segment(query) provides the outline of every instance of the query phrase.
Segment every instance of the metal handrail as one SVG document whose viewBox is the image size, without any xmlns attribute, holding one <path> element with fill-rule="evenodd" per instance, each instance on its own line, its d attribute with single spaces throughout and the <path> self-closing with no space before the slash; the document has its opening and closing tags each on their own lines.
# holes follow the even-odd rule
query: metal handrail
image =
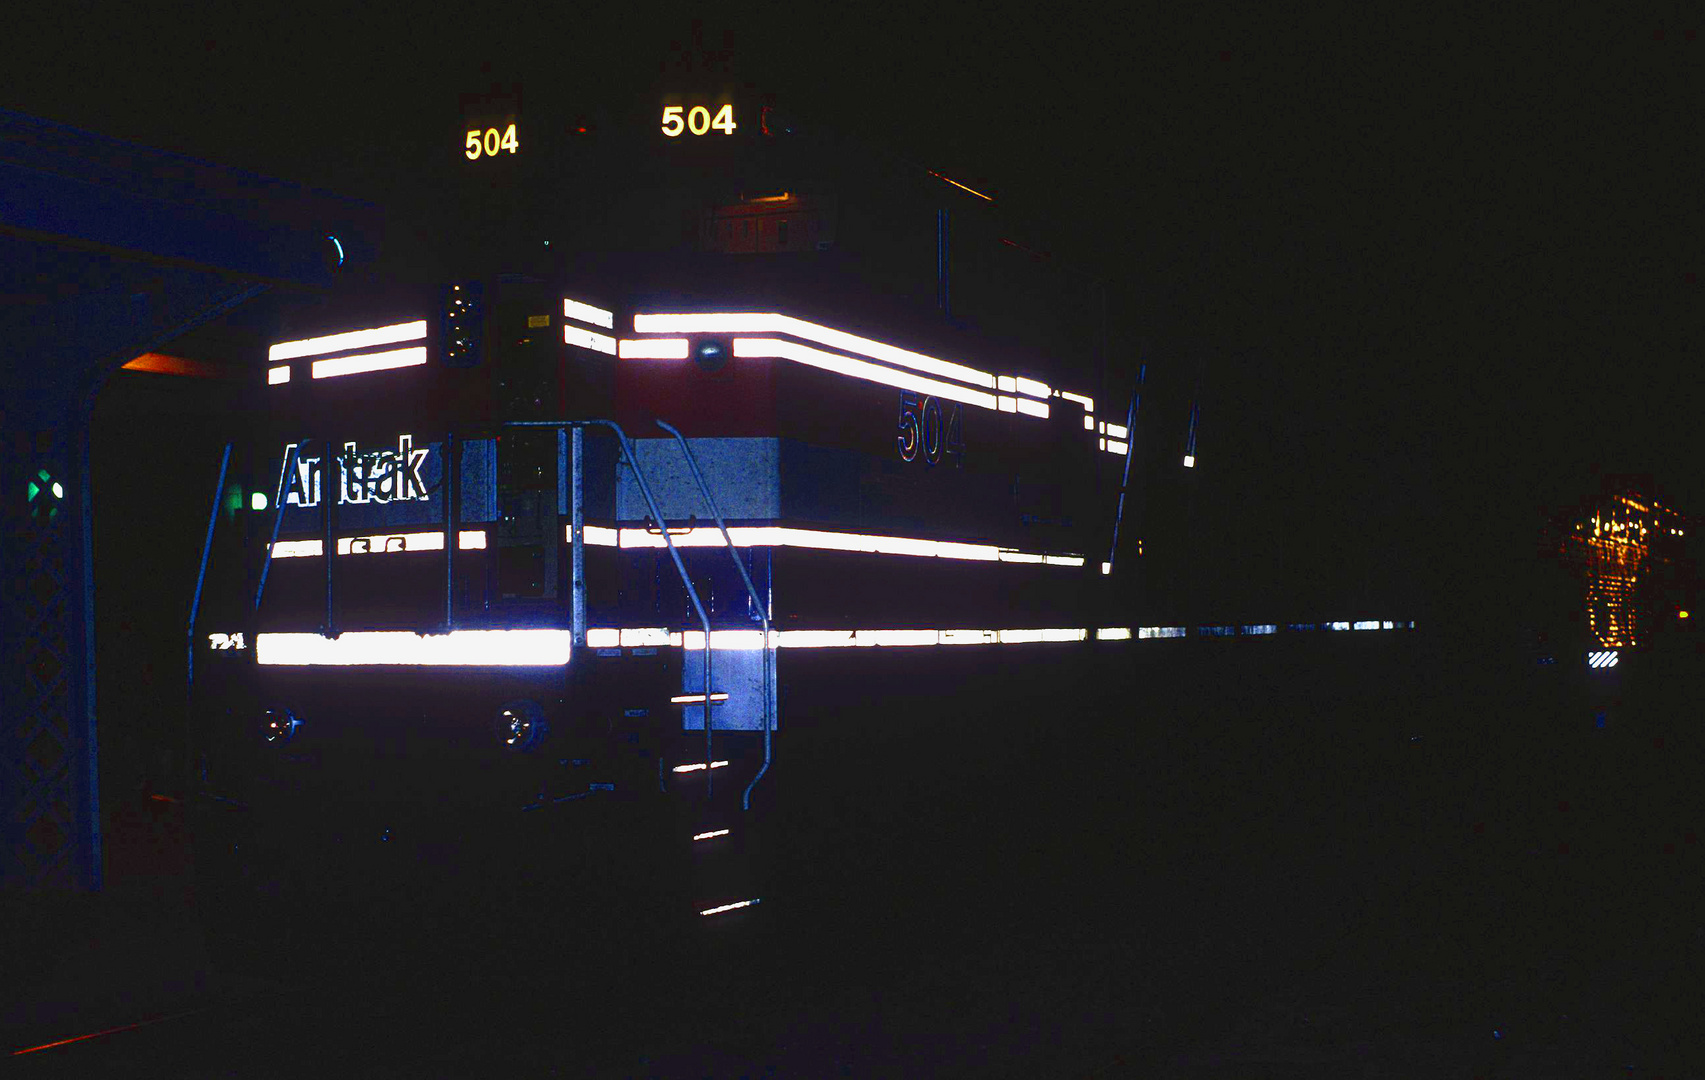
<svg viewBox="0 0 1705 1080">
<path fill-rule="evenodd" d="M 666 526 L 662 534 L 672 560 L 691 601 L 704 633 L 704 672 L 706 789 L 707 799 L 714 791 L 713 771 L 707 767 L 713 759 L 713 729 L 709 704 L 712 694 L 712 671 L 711 626 L 708 614 Z M 596 426 L 607 427 L 614 432 L 623 455 L 634 471 L 636 481 L 655 522 L 664 523 L 665 519 L 633 451 L 631 440 L 620 425 L 611 420 L 591 419 L 576 421 L 509 421 L 500 426 L 512 428 L 549 428 L 560 431 Z M 290 447 L 279 487 L 279 498 L 255 598 L 255 611 L 259 610 L 284 508 L 284 494 L 298 457 L 300 442 Z M 329 513 L 324 522 L 324 550 L 327 554 L 327 630 L 330 631 L 332 587 L 329 554 L 335 550 Z M 454 508 L 448 508 L 446 516 L 446 547 L 454 552 Z M 322 468 L 328 469 L 322 477 L 322 498 L 329 503 L 334 495 L 326 459 L 322 461 Z M 448 481 L 448 471 L 455 463 L 446 460 L 446 483 L 441 485 L 449 502 L 454 488 Z M 768 703 L 766 699 L 766 770 L 769 762 Z M 703 491 L 703 482 L 689 451 L 689 461 Z M 453 569 L 446 569 L 447 591 L 453 586 Z M 769 638 L 767 614 L 760 604 L 764 619 L 766 646 Z M 583 463 L 577 458 L 574 464 L 577 479 Z M 747 585 L 749 592 L 756 596 L 748 576 Z M 453 614 L 448 606 L 452 601 L 447 596 L 447 616 Z M 766 649 L 766 685 L 768 681 L 768 658 Z M 581 542 L 578 534 L 573 538 L 576 544 Z M 723 535 L 727 541 L 727 531 L 723 526 Z M 723 522 L 718 514 L 719 528 Z M 321 458 L 330 459 L 327 452 Z M 741 565 L 742 576 L 747 577 Z"/>
<path fill-rule="evenodd" d="M 334 574 L 336 559 L 336 508 L 343 495 L 341 484 L 334 483 L 332 470 L 333 462 L 332 442 L 328 440 L 320 458 L 322 526 L 323 530 L 322 547 L 325 583 L 323 636 L 329 638 L 335 637 L 335 605 Z M 344 469 L 343 473 L 353 472 L 353 469 Z"/>
<path fill-rule="evenodd" d="M 290 479 L 296 470 L 301 442 L 306 440 L 300 440 L 291 444 L 281 474 L 274 511 L 274 517 L 269 540 L 265 551 L 254 602 L 254 612 L 258 614 L 262 600 L 285 505 L 285 494 L 288 490 Z"/>
<path fill-rule="evenodd" d="M 645 531 L 649 534 L 656 535 L 666 531 L 673 535 L 687 535 L 691 533 L 697 528 L 695 516 L 689 515 L 688 524 L 678 529 L 671 529 L 666 525 L 646 524 Z"/>
<path fill-rule="evenodd" d="M 444 620 L 446 633 L 455 632 L 455 563 L 459 542 L 457 497 L 459 493 L 457 471 L 459 466 L 454 429 L 446 430 L 441 468 L 442 474 L 439 486 L 444 500 L 445 562 L 445 595 Z M 407 461 L 398 463 L 398 469 L 407 467 Z"/>
<path fill-rule="evenodd" d="M 1136 440 L 1135 425 L 1146 375 L 1146 363 L 1140 367 L 1137 383 L 1127 412 L 1126 444 L 1120 490 L 1108 559 L 1108 567 L 1110 573 L 1117 557 L 1119 533 L 1128 490 Z"/>
<path fill-rule="evenodd" d="M 675 427 L 661 420 L 655 420 L 656 425 L 671 434 L 680 446 L 697 485 L 724 540 L 726 548 L 760 617 L 763 629 L 764 713 L 764 760 L 761 768 L 746 788 L 742 797 L 742 810 L 749 810 L 750 793 L 771 765 L 771 736 L 773 725 L 772 703 L 774 690 L 772 637 L 767 605 L 759 596 L 744 564 L 740 559 L 724 521 L 687 441 Z M 707 685 L 704 708 L 705 724 L 709 727 L 711 704 Z"/>
<path fill-rule="evenodd" d="M 710 620 L 673 541 L 665 530 L 663 538 L 704 631 L 704 670 L 706 790 L 707 799 L 713 794 L 712 746 L 713 727 L 710 716 L 711 682 L 711 631 Z M 611 420 L 592 419 L 575 421 L 508 421 L 501 426 L 512 428 L 551 428 L 559 431 L 596 425 L 609 428 L 615 433 L 622 453 L 634 471 L 636 481 L 655 521 L 664 522 L 664 518 L 632 450 L 631 441 L 619 424 Z M 576 471 L 582 466 L 578 460 L 575 464 Z"/>
<path fill-rule="evenodd" d="M 187 673 L 188 689 L 193 695 L 196 626 L 206 570 L 219 509 L 221 504 L 232 447 L 232 443 L 228 440 L 224 446 L 216 489 L 205 537 L 188 624 L 187 634 L 188 638 Z"/>
</svg>

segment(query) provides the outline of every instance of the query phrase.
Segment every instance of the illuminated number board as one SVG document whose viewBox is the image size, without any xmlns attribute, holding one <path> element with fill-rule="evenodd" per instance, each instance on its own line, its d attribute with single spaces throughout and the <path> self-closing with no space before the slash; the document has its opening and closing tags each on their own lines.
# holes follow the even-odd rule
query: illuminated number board
<svg viewBox="0 0 1705 1080">
<path fill-rule="evenodd" d="M 725 135 L 733 135 L 737 127 L 733 104 L 725 103 L 718 105 L 663 105 L 661 119 L 661 132 L 665 137 L 676 138 L 684 135 L 703 136 L 718 133 Z"/>
<path fill-rule="evenodd" d="M 955 467 L 962 467 L 964 458 L 961 404 L 954 401 L 944 417 L 940 398 L 928 396 L 920 398 L 913 392 L 901 391 L 896 440 L 901 459 L 908 462 L 921 459 L 927 467 L 939 464 L 944 454 L 954 457 Z"/>
<path fill-rule="evenodd" d="M 514 154 L 518 152 L 517 126 L 513 121 L 503 128 L 495 127 L 468 130 L 465 136 L 463 154 L 469 160 L 478 160 L 482 157 L 496 157 L 503 153 Z"/>
</svg>

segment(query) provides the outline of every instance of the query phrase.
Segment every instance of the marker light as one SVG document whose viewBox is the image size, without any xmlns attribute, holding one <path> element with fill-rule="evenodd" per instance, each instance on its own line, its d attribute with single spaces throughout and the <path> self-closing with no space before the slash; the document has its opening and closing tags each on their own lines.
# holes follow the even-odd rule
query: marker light
<svg viewBox="0 0 1705 1080">
<path fill-rule="evenodd" d="M 756 898 L 750 900 L 742 901 L 702 910 L 698 913 L 703 917 L 758 904 L 761 900 Z"/>
<path fill-rule="evenodd" d="M 262 633 L 255 640 L 256 662 L 263 665 L 290 666 L 367 666 L 371 665 L 512 667 L 519 666 L 556 667 L 570 662 L 572 631 L 546 629 L 458 630 L 447 634 L 423 635 L 405 631 L 350 631 L 331 639 L 315 633 Z"/>
<path fill-rule="evenodd" d="M 732 343 L 735 357 L 772 358 L 789 359 L 825 370 L 903 389 L 908 389 L 990 409 L 996 408 L 994 395 L 953 385 L 864 361 L 841 356 L 792 342 L 775 339 L 749 338 L 735 338 Z"/>
<path fill-rule="evenodd" d="M 341 266 L 345 259 L 345 254 L 340 241 L 335 235 L 327 235 L 336 250 L 337 261 L 337 265 Z"/>
<path fill-rule="evenodd" d="M 693 841 L 699 841 L 730 834 L 730 829 L 721 829 L 712 831 L 695 834 L 692 838 Z"/>
<path fill-rule="evenodd" d="M 705 371 L 720 371 L 726 364 L 730 355 L 730 350 L 725 340 L 719 339 L 701 340 L 694 350 L 694 360 Z"/>
<path fill-rule="evenodd" d="M 496 731 L 501 744 L 507 751 L 520 753 L 528 751 L 536 747 L 545 734 L 547 727 L 542 710 L 537 703 L 527 700 L 520 700 L 505 704 L 500 710 L 496 718 Z"/>
<path fill-rule="evenodd" d="M 275 344 L 269 348 L 268 360 L 274 362 L 301 357 L 422 339 L 427 333 L 425 319 L 412 322 Z"/>
<path fill-rule="evenodd" d="M 672 771 L 676 773 L 684 773 L 696 771 L 704 771 L 707 767 L 705 763 L 692 763 L 694 764 L 682 765 L 673 767 Z M 725 760 L 721 761 L 714 761 L 710 763 L 709 768 L 715 768 L 728 766 L 729 762 Z"/>
<path fill-rule="evenodd" d="M 654 339 L 621 339 L 618 344 L 618 356 L 623 359 L 686 359 L 689 354 L 689 341 L 685 338 L 656 338 Z"/>
<path fill-rule="evenodd" d="M 1686 619 L 1690 617 L 1689 611 L 1685 610 L 1678 610 L 1678 619 Z"/>
<path fill-rule="evenodd" d="M 1193 468 L 1195 464 L 1195 457 L 1192 455 L 1185 455 L 1183 462 L 1184 467 L 1189 468 Z"/>
<path fill-rule="evenodd" d="M 276 385 L 289 383 L 291 374 L 289 365 L 278 365 L 270 368 L 268 372 L 268 385 Z"/>
<path fill-rule="evenodd" d="M 613 328 L 613 312 L 574 300 L 565 298 L 563 302 L 563 316 L 582 322 L 607 328 Z"/>
<path fill-rule="evenodd" d="M 1111 563 L 1105 562 L 1101 562 L 1101 573 L 1104 575 L 1110 575 L 1111 571 Z"/>
<path fill-rule="evenodd" d="M 614 338 L 578 327 L 564 325 L 564 339 L 566 344 L 572 345 L 613 356 L 616 355 L 616 342 Z"/>
<path fill-rule="evenodd" d="M 327 378 L 353 374 L 423 365 L 427 362 L 427 351 L 424 346 L 313 361 L 311 374 L 314 379 Z"/>
</svg>

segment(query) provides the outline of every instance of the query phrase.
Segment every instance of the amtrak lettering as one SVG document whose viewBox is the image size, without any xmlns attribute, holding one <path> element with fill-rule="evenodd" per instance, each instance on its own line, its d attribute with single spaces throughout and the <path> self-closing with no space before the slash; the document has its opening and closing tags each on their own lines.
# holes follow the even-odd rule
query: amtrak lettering
<svg viewBox="0 0 1705 1080">
<path fill-rule="evenodd" d="M 361 453 L 354 442 L 346 443 L 337 458 L 339 504 L 384 503 L 415 500 L 424 501 L 429 498 L 421 472 L 429 451 L 426 447 L 414 448 L 411 434 L 400 435 L 395 451 L 388 448 Z M 295 471 L 285 485 L 281 467 L 281 484 L 284 488 L 283 500 L 286 505 L 317 507 L 322 493 L 318 457 L 298 457 Z M 288 462 L 293 443 L 285 448 L 284 462 Z"/>
</svg>

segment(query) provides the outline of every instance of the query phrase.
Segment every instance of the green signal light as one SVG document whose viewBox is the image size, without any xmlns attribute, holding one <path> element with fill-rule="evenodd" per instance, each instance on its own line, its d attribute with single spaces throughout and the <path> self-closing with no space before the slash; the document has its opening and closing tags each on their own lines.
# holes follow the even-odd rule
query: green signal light
<svg viewBox="0 0 1705 1080">
<path fill-rule="evenodd" d="M 40 486 L 32 479 L 28 484 L 28 501 L 33 502 L 41 490 Z"/>
</svg>

